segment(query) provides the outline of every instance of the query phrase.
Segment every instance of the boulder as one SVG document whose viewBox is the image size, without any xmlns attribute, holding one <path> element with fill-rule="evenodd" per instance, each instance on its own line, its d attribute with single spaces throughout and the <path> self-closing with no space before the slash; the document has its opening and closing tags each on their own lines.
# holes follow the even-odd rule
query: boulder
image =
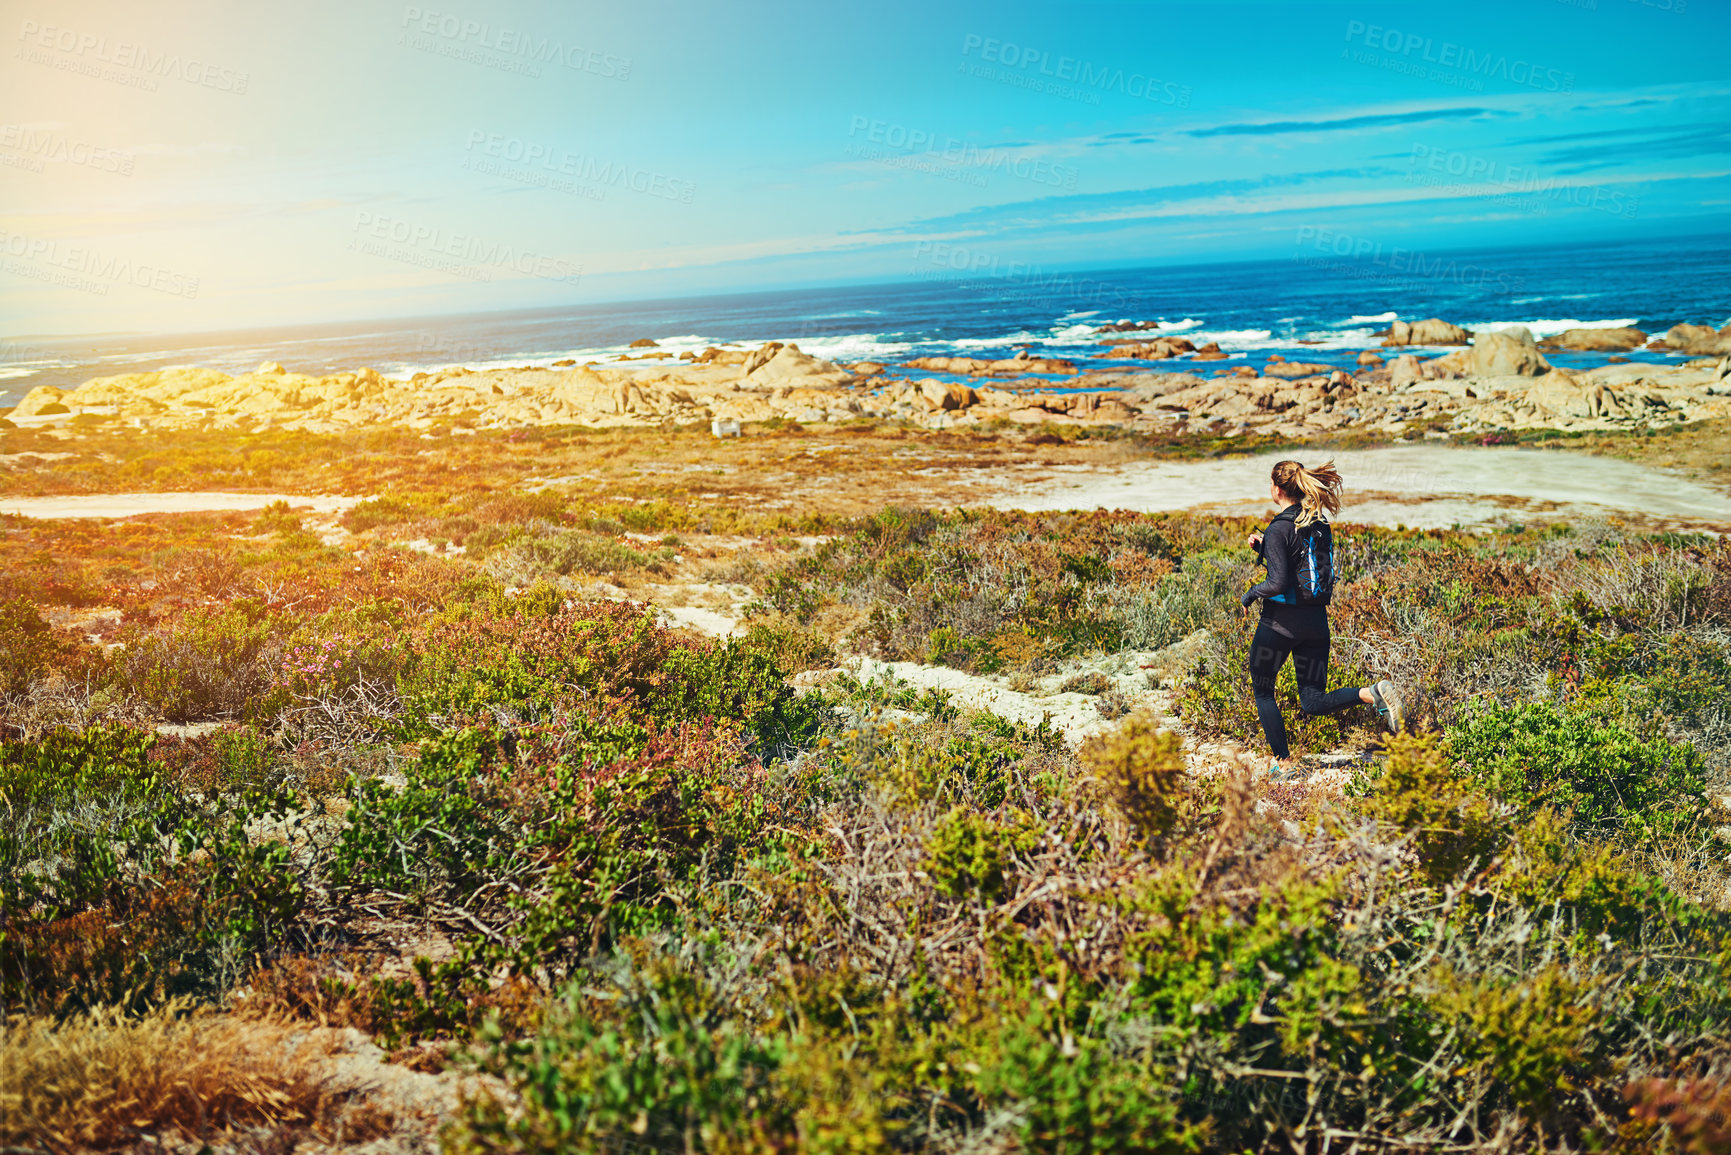
<svg viewBox="0 0 1731 1155">
<path fill-rule="evenodd" d="M 1153 330 L 1158 328 L 1158 323 L 1153 321 L 1142 321 L 1138 322 L 1113 322 L 1102 325 L 1098 331 L 1104 333 L 1117 333 Z"/>
<path fill-rule="evenodd" d="M 1161 337 L 1149 342 L 1121 341 L 1105 342 L 1112 347 L 1105 353 L 1097 355 L 1104 357 L 1140 360 L 1154 360 L 1167 359 L 1185 353 L 1195 352 L 1195 345 L 1184 337 Z"/>
<path fill-rule="evenodd" d="M 1423 373 L 1419 359 L 1414 354 L 1402 354 L 1395 357 L 1389 365 L 1391 389 L 1399 390 L 1404 389 L 1423 379 Z"/>
<path fill-rule="evenodd" d="M 272 361 L 267 361 L 260 364 L 254 373 L 258 375 L 280 375 L 286 372 L 285 368 L 279 363 Z"/>
<path fill-rule="evenodd" d="M 746 355 L 742 363 L 742 375 L 748 375 L 769 361 L 783 348 L 783 343 L 776 341 L 770 341 Z"/>
<path fill-rule="evenodd" d="M 886 367 L 883 363 L 868 360 L 852 363 L 848 368 L 855 376 L 862 377 L 872 376 L 882 373 Z"/>
<path fill-rule="evenodd" d="M 1285 378 L 1296 378 L 1317 375 L 1326 375 L 1333 372 L 1333 367 L 1325 364 L 1281 361 L 1271 357 L 1265 371 L 1266 375 Z"/>
<path fill-rule="evenodd" d="M 1410 345 L 1467 345 L 1473 335 L 1463 328 L 1437 318 L 1431 318 L 1411 323 L 1398 320 L 1392 323 L 1389 335 L 1384 341 L 1384 347 L 1394 347 Z"/>
<path fill-rule="evenodd" d="M 1034 358 L 1024 353 L 1016 357 L 992 360 L 978 358 L 933 356 L 913 359 L 905 363 L 906 367 L 969 375 L 1017 376 L 1030 373 L 1069 374 L 1076 372 L 1074 363 L 1064 359 Z"/>
<path fill-rule="evenodd" d="M 806 386 L 837 385 L 849 379 L 851 374 L 831 362 L 813 357 L 800 351 L 795 343 L 784 345 L 773 341 L 752 355 L 754 359 L 773 345 L 775 351 L 755 365 L 748 358 L 743 376 L 746 383 L 756 388 L 798 385 Z"/>
<path fill-rule="evenodd" d="M 1731 324 L 1717 331 L 1708 326 L 1683 323 L 1672 327 L 1663 338 L 1664 347 L 1670 351 L 1687 353 L 1693 355 L 1714 355 L 1731 352 Z"/>
<path fill-rule="evenodd" d="M 1598 419 L 1624 416 L 1625 411 L 1616 394 L 1604 385 L 1559 369 L 1554 369 L 1535 380 L 1525 393 L 1525 400 L 1541 415 L 1557 418 Z"/>
<path fill-rule="evenodd" d="M 1517 326 L 1504 329 L 1477 334 L 1471 349 L 1471 373 L 1481 377 L 1518 375 L 1535 376 L 1549 372 L 1552 367 L 1539 352 L 1530 332 L 1524 327 Z"/>
<path fill-rule="evenodd" d="M 1360 353 L 1357 358 L 1357 364 L 1361 366 L 1374 367 L 1380 366 L 1384 364 L 1384 358 L 1373 351 L 1367 350 Z"/>
<path fill-rule="evenodd" d="M 1641 330 L 1630 327 L 1614 328 L 1572 328 L 1539 342 L 1541 348 L 1559 350 L 1586 351 L 1620 351 L 1638 348 L 1648 340 L 1648 334 Z"/>
<path fill-rule="evenodd" d="M 631 349 L 644 348 L 655 348 L 659 346 L 656 341 L 648 338 L 640 338 L 631 342 L 627 347 Z"/>
<path fill-rule="evenodd" d="M 1029 373 L 1056 374 L 1072 374 L 1078 371 L 1073 362 L 1065 359 L 1032 357 L 1024 351 L 1013 358 L 996 360 L 988 362 L 985 373 L 998 376 L 1017 376 Z"/>
<path fill-rule="evenodd" d="M 68 407 L 63 403 L 68 391 L 52 386 L 38 386 L 30 391 L 11 412 L 10 417 L 21 417 L 47 416 L 69 412 Z"/>
<path fill-rule="evenodd" d="M 980 399 L 971 386 L 929 379 L 919 383 L 920 397 L 929 409 L 936 411 L 965 409 L 977 403 Z"/>
</svg>

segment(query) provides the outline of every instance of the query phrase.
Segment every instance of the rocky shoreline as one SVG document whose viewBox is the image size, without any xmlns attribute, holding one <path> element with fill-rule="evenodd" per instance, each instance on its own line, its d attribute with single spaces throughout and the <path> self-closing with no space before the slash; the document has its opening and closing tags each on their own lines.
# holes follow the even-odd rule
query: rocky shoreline
<svg viewBox="0 0 1731 1155">
<path fill-rule="evenodd" d="M 1125 323 L 1096 356 L 1121 361 L 1185 360 L 1197 368 L 1084 368 L 1066 359 L 931 357 L 896 366 L 870 361 L 840 364 L 808 356 L 792 343 L 770 342 L 756 349 L 713 348 L 667 363 L 444 371 L 391 380 L 368 368 L 316 377 L 290 372 L 273 362 L 236 377 L 210 369 L 177 368 L 93 379 L 72 390 L 37 387 L 7 417 L 16 425 L 57 425 L 87 414 L 148 429 L 281 428 L 327 432 L 382 425 L 461 432 L 533 425 L 650 426 L 782 420 L 811 423 L 890 418 L 936 429 L 997 423 L 1109 425 L 1227 435 L 1256 432 L 1300 440 L 1350 429 L 1382 433 L 1477 434 L 1537 428 L 1616 429 L 1731 417 L 1731 330 L 1681 324 L 1654 342 L 1638 329 L 1575 329 L 1540 343 L 1522 328 L 1474 333 L 1436 318 L 1393 324 L 1382 336 L 1390 357 L 1365 349 L 1353 371 L 1269 355 L 1262 364 L 1209 365 L 1229 357 L 1214 346 L 1195 347 L 1182 337 L 1149 335 L 1153 323 Z M 1622 359 L 1583 372 L 1552 366 L 1544 353 L 1557 349 L 1607 351 L 1644 348 L 1693 355 L 1687 363 L 1662 365 Z M 1457 346 L 1436 357 L 1398 349 Z"/>
</svg>

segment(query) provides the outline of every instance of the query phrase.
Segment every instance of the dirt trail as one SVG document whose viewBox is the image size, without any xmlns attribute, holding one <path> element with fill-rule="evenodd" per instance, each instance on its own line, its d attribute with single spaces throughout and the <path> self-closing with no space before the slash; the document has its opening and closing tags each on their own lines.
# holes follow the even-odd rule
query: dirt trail
<svg viewBox="0 0 1731 1155">
<path fill-rule="evenodd" d="M 123 518 L 142 514 L 256 510 L 281 500 L 296 509 L 310 509 L 319 513 L 340 513 L 364 499 L 360 497 L 238 493 L 232 492 L 158 492 L 29 497 L 0 497 L 0 514 L 42 519 L 93 518 Z"/>
<path fill-rule="evenodd" d="M 1657 526 L 1731 532 L 1731 495 L 1672 472 L 1605 457 L 1531 449 L 1411 446 L 1332 453 L 1349 487 L 1342 521 L 1427 528 L 1485 525 L 1507 520 L 1623 518 Z M 1111 508 L 1142 511 L 1191 510 L 1255 516 L 1270 508 L 1265 493 L 1269 468 L 1291 452 L 1232 459 L 1189 462 L 1155 461 L 1118 466 L 1066 466 L 1001 477 L 1001 490 L 988 500 L 996 508 L 1035 510 Z M 1304 451 L 1299 458 L 1314 464 L 1330 455 Z"/>
</svg>

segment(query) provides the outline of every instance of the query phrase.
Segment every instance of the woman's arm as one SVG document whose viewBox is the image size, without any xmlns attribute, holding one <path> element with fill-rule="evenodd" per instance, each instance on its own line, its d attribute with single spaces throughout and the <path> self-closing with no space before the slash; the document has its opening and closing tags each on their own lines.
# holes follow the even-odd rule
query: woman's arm
<svg viewBox="0 0 1731 1155">
<path fill-rule="evenodd" d="M 1289 520 L 1278 520 L 1270 525 L 1264 537 L 1260 552 L 1267 569 L 1266 578 L 1246 592 L 1241 599 L 1247 607 L 1257 599 L 1275 596 L 1286 592 L 1291 582 L 1291 556 L 1295 530 Z"/>
</svg>

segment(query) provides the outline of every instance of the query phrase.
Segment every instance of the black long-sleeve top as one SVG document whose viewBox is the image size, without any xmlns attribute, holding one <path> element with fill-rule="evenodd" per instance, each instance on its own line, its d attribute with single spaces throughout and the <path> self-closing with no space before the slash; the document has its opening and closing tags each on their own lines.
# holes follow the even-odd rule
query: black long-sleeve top
<svg viewBox="0 0 1731 1155">
<path fill-rule="evenodd" d="M 1286 593 L 1294 585 L 1293 560 L 1296 552 L 1297 534 L 1294 520 L 1286 514 L 1296 515 L 1300 507 L 1295 504 L 1276 517 L 1265 530 L 1262 542 L 1255 550 L 1268 571 L 1266 579 L 1246 591 L 1241 601 L 1246 607 L 1256 600 L 1269 598 Z"/>
</svg>

